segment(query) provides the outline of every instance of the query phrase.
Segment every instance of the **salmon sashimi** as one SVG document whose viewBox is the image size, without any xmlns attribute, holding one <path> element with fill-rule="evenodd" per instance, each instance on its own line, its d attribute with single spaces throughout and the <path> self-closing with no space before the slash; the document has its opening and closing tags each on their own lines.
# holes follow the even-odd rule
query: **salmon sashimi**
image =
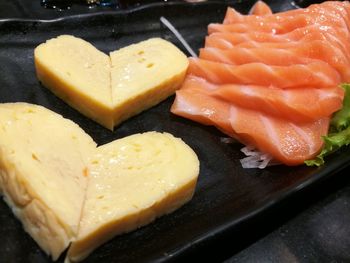
<svg viewBox="0 0 350 263">
<path fill-rule="evenodd" d="M 329 24 L 334 26 L 337 27 L 342 26 L 342 23 L 345 23 L 344 28 L 350 28 L 350 15 L 349 17 L 350 11 L 350 5 L 349 1 L 327 1 L 320 4 L 314 4 L 309 6 L 309 12 L 313 12 L 320 23 L 323 23 L 325 18 L 324 16 L 325 14 L 328 20 L 329 20 Z"/>
<path fill-rule="evenodd" d="M 177 115 L 196 121 L 205 125 L 213 125 L 217 127 L 226 134 L 235 138 L 247 145 L 254 145 L 261 151 L 271 155 L 278 161 L 288 165 L 297 165 L 302 164 L 305 160 L 313 158 L 318 153 L 322 146 L 323 142 L 321 137 L 327 134 L 329 122 L 329 118 L 327 117 L 310 122 L 296 124 L 282 119 L 273 117 L 258 111 L 243 108 L 233 104 L 226 103 L 219 99 L 210 95 L 203 89 L 187 88 L 176 91 L 176 98 L 171 108 L 171 112 Z"/>
<path fill-rule="evenodd" d="M 318 37 L 315 36 L 313 37 L 309 35 L 307 38 L 300 40 L 294 41 L 272 42 L 264 42 L 250 41 L 245 42 L 235 45 L 235 47 L 240 48 L 266 48 L 289 49 L 293 49 L 298 48 L 301 50 L 306 49 L 302 47 L 305 45 L 309 45 L 309 48 L 312 48 L 312 54 L 316 54 L 314 49 L 318 50 L 322 49 L 325 50 L 328 46 L 328 49 L 335 49 L 335 51 L 328 51 L 327 53 L 331 52 L 335 52 L 338 54 L 337 57 L 341 55 L 349 61 L 349 51 L 345 51 L 340 46 L 338 42 L 332 42 L 328 39 L 322 36 L 318 35 Z M 316 45 L 313 48 L 312 45 Z"/>
<path fill-rule="evenodd" d="M 280 65 L 278 66 L 297 64 L 305 64 L 310 63 L 316 60 L 321 60 L 327 63 L 339 72 L 343 81 L 350 81 L 350 64 L 346 55 L 338 47 L 333 47 L 323 40 L 317 40 L 304 43 L 303 45 L 296 43 L 282 43 L 266 44 L 262 43 L 256 47 L 251 48 L 239 47 L 224 50 L 215 48 L 206 48 L 200 49 L 200 53 L 199 57 L 203 59 L 235 65 L 239 65 L 247 63 L 259 62 L 271 65 Z"/>
<path fill-rule="evenodd" d="M 259 16 L 270 15 L 273 13 L 271 9 L 267 4 L 262 1 L 257 1 L 250 10 L 249 13 L 251 15 L 255 15 Z M 232 20 L 230 18 L 229 9 L 233 10 L 230 8 L 229 7 L 226 13 L 225 20 L 227 19 L 228 21 L 225 22 Z"/>
<path fill-rule="evenodd" d="M 335 15 L 341 14 L 345 16 L 349 9 L 349 3 L 345 1 L 344 2 L 336 1 L 327 1 L 320 4 L 316 4 L 310 5 L 308 8 L 296 9 L 275 13 L 279 16 L 278 17 L 270 16 L 270 18 L 274 22 L 279 19 L 285 19 L 302 13 L 305 14 L 316 13 L 315 15 L 319 14 L 323 14 L 324 12 L 331 13 Z M 262 1 L 257 1 L 250 10 L 249 15 L 244 15 L 236 11 L 234 8 L 228 7 L 223 21 L 224 24 L 230 24 L 238 22 L 248 22 L 251 20 L 259 19 L 261 17 L 251 16 L 254 15 L 259 15 L 253 11 L 259 9 L 263 10 L 260 15 L 272 15 L 272 11 L 268 5 Z"/>
<path fill-rule="evenodd" d="M 337 71 L 324 62 L 320 61 L 314 62 L 307 64 L 301 64 L 286 66 L 272 66 L 261 63 L 251 63 L 235 66 L 232 65 L 194 58 L 190 58 L 188 74 L 207 79 L 210 82 L 218 84 L 231 84 L 229 83 L 274 86 L 281 88 L 315 87 L 317 88 L 332 87 L 338 85 L 340 82 L 340 77 Z"/>
<path fill-rule="evenodd" d="M 291 10 L 274 14 L 265 3 L 258 1 L 247 16 L 228 7 L 223 24 L 209 24 L 204 48 L 200 49 L 199 58 L 191 58 L 186 78 L 180 89 L 176 91 L 176 97 L 170 112 L 206 125 L 212 125 L 246 145 L 244 152 L 248 157 L 241 160 L 244 167 L 251 168 L 263 168 L 270 160 L 289 165 L 298 165 L 309 159 L 314 158 L 320 151 L 324 143 L 322 136 L 327 135 L 332 115 L 343 107 L 344 89 L 339 85 L 343 82 L 350 82 L 350 2 L 331 1 L 312 5 L 307 8 Z M 260 151 L 252 153 L 250 149 Z"/>
<path fill-rule="evenodd" d="M 309 26 L 304 28 L 299 28 L 289 33 L 282 35 L 277 35 L 252 31 L 242 33 L 222 32 L 216 32 L 211 34 L 205 38 L 205 47 L 216 47 L 218 41 L 222 46 L 223 49 L 228 48 L 232 48 L 238 45 L 243 45 L 243 43 L 249 43 L 253 41 L 259 43 L 287 43 L 296 41 L 310 40 L 310 33 L 313 38 L 312 40 L 318 40 L 327 37 L 323 35 L 323 32 L 320 32 L 318 28 L 314 26 Z"/>
<path fill-rule="evenodd" d="M 348 69 L 344 67 L 346 63 L 350 63 L 350 41 L 343 40 L 335 37 L 328 32 L 315 32 L 312 26 L 309 31 L 310 33 L 306 35 L 303 39 L 295 40 L 285 39 L 281 37 L 270 37 L 273 35 L 260 34 L 263 38 L 267 37 L 266 41 L 261 41 L 264 39 L 255 38 L 255 40 L 249 40 L 253 34 L 240 34 L 220 33 L 216 33 L 206 37 L 205 48 L 214 48 L 226 50 L 230 50 L 240 48 L 265 48 L 290 49 L 298 47 L 302 51 L 307 49 L 302 47 L 307 45 L 310 50 L 310 56 L 316 59 L 318 54 L 324 57 L 319 59 L 326 61 L 332 61 L 331 63 L 339 68 L 340 66 L 343 75 L 348 77 Z M 316 45 L 313 48 L 312 45 Z M 327 53 L 330 56 L 326 56 Z M 271 40 L 274 42 L 269 42 Z M 306 32 L 308 32 L 305 28 Z"/>
<path fill-rule="evenodd" d="M 238 12 L 233 8 L 228 7 L 225 16 L 223 24 L 231 24 L 239 22 L 244 22 L 245 18 L 245 16 Z M 249 15 L 256 15 L 260 16 L 264 15 L 268 15 L 272 14 L 272 11 L 268 5 L 262 1 L 257 1 L 252 7 L 249 12 Z"/>
<path fill-rule="evenodd" d="M 174 102 L 171 108 L 171 112 L 177 115 L 200 123 L 204 125 L 211 125 L 216 127 L 224 133 L 234 138 L 238 139 L 234 133 L 231 126 L 230 119 L 230 104 L 219 99 L 212 97 L 207 90 L 203 89 L 200 87 L 186 85 L 180 90 L 176 90 L 176 97 Z"/>
<path fill-rule="evenodd" d="M 332 15 L 337 15 L 342 14 L 343 18 L 347 19 L 346 13 L 349 9 L 349 2 L 325 2 L 321 4 L 311 5 L 307 8 L 301 9 L 291 10 L 277 13 L 278 17 L 274 16 L 270 16 L 266 22 L 275 22 L 278 20 L 287 19 L 296 15 L 303 14 L 307 14 L 314 13 L 316 16 L 324 13 L 325 12 Z M 261 19 L 260 15 L 261 16 L 272 15 L 272 11 L 268 5 L 262 1 L 257 1 L 250 10 L 249 15 L 244 15 L 238 12 L 233 8 L 228 7 L 224 19 L 223 24 L 231 24 L 239 22 L 249 22 L 257 19 Z"/>
<path fill-rule="evenodd" d="M 311 25 L 321 26 L 320 22 L 315 20 L 308 16 L 304 15 L 303 16 L 299 15 L 292 18 L 280 21 L 273 23 L 267 23 L 263 21 L 258 20 L 254 22 L 247 23 L 245 22 L 230 24 L 221 24 L 215 23 L 209 24 L 208 29 L 209 35 L 216 32 L 223 32 L 240 33 L 252 31 L 264 33 L 270 33 L 275 35 L 286 34 L 291 32 L 299 28 L 307 27 Z M 323 22 L 322 25 L 323 27 L 332 26 L 333 30 L 335 30 L 339 36 L 346 36 L 348 39 L 349 35 L 348 28 L 346 22 L 338 16 L 338 23 L 334 22 L 336 20 L 332 18 L 328 19 L 327 23 Z M 336 24 L 340 25 L 338 27 L 334 26 Z"/>
<path fill-rule="evenodd" d="M 229 49 L 225 50 L 214 48 L 204 48 L 200 49 L 199 58 L 212 61 L 225 63 L 232 65 L 240 65 L 248 63 L 252 63 L 257 62 L 277 66 L 287 66 L 295 64 L 305 64 L 317 61 L 310 58 L 300 56 L 296 54 L 292 51 L 286 49 L 266 48 L 242 48 L 238 47 L 238 48 Z"/>
<path fill-rule="evenodd" d="M 309 24 L 320 24 L 324 25 L 328 24 L 334 27 L 339 27 L 344 29 L 349 26 L 349 16 L 350 4 L 346 1 L 342 2 L 338 1 L 334 1 L 330 2 L 325 2 L 321 4 L 317 4 L 311 5 L 307 8 L 290 10 L 282 12 L 277 13 L 274 15 L 270 14 L 266 14 L 262 16 L 248 15 L 242 15 L 232 8 L 228 8 L 223 22 L 225 25 L 237 23 L 243 23 L 248 24 L 253 23 L 257 24 L 259 23 L 263 23 L 270 27 L 282 22 L 283 23 L 287 21 L 292 21 L 297 18 L 297 19 L 301 19 L 298 17 L 305 17 L 308 21 Z"/>
<path fill-rule="evenodd" d="M 288 119 L 294 122 L 308 122 L 325 117 L 329 117 L 335 112 L 341 108 L 344 95 L 344 90 L 338 86 L 322 89 L 310 88 L 288 89 L 281 89 L 273 87 L 245 85 L 230 84 L 224 85 L 214 85 L 201 78 L 195 77 L 188 75 L 183 85 L 182 89 L 196 90 L 200 90 L 211 96 L 241 107 L 261 111 L 276 117 Z M 310 104 L 310 100 L 319 102 Z"/>
<path fill-rule="evenodd" d="M 239 33 L 252 31 L 276 34 L 285 34 L 294 30 L 298 28 L 305 27 L 309 25 L 314 24 L 312 20 L 307 16 L 301 16 L 299 15 L 287 20 L 283 20 L 278 22 L 272 23 L 265 23 L 260 19 L 256 21 L 252 21 L 249 23 L 245 22 L 229 24 L 219 24 L 215 23 L 209 24 L 208 29 L 208 33 L 211 34 L 215 32 L 228 32 Z"/>
<path fill-rule="evenodd" d="M 318 26 L 311 25 L 303 28 L 298 28 L 291 32 L 285 34 L 279 35 L 267 33 L 251 31 L 242 33 L 222 32 L 216 32 L 206 37 L 205 42 L 205 47 L 212 47 L 224 49 L 229 49 L 239 45 L 243 47 L 247 47 L 251 46 L 251 42 L 272 43 L 284 43 L 297 42 L 301 45 L 300 41 L 326 40 L 333 46 L 341 48 L 344 53 L 348 53 L 350 49 L 350 43 L 349 38 L 343 36 L 339 36 L 335 37 L 336 33 L 335 30 L 329 27 L 325 27 L 322 31 Z"/>
<path fill-rule="evenodd" d="M 327 135 L 330 118 L 326 117 L 318 120 L 307 123 L 297 123 L 289 122 L 283 119 L 273 117 L 262 112 L 246 109 L 231 104 L 230 113 L 230 120 L 232 127 L 238 138 L 247 145 L 253 145 L 262 152 L 267 153 L 273 156 L 275 160 L 279 161 L 287 165 L 296 165 L 303 164 L 304 160 L 313 159 L 318 153 L 323 145 L 322 136 Z"/>
<path fill-rule="evenodd" d="M 245 16 L 234 9 L 235 8 L 228 7 L 226 11 L 225 17 L 223 23 L 224 24 L 231 24 L 240 22 L 244 22 Z"/>
</svg>

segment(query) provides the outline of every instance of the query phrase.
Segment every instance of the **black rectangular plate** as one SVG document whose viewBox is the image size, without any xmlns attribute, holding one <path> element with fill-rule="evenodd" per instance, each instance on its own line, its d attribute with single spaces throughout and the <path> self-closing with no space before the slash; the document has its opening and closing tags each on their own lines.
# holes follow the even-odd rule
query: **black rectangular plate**
<svg viewBox="0 0 350 263">
<path fill-rule="evenodd" d="M 190 252 L 202 253 L 199 249 L 226 232 L 239 228 L 241 223 L 256 217 L 264 211 L 299 193 L 320 181 L 328 178 L 347 166 L 350 160 L 350 150 L 336 153 L 327 160 L 327 165 L 320 168 L 275 166 L 262 170 L 252 169 L 246 170 L 241 167 L 239 159 L 243 157 L 239 150 L 242 146 L 238 144 L 227 144 L 221 139 L 227 137 L 214 128 L 201 125 L 173 115 L 169 112 L 174 96 L 149 110 L 125 122 L 113 132 L 105 129 L 77 112 L 40 85 L 35 75 L 33 60 L 33 50 L 39 44 L 50 38 L 63 34 L 71 34 L 89 41 L 102 51 L 107 52 L 152 37 L 161 37 L 171 41 L 182 49 L 181 45 L 169 30 L 160 24 L 159 18 L 163 16 L 169 19 L 196 51 L 203 45 L 208 23 L 222 21 L 227 5 L 216 1 L 199 4 L 170 3 L 166 4 L 153 4 L 127 11 L 107 12 L 99 14 L 74 16 L 50 21 L 36 20 L 0 20 L 0 102 L 16 102 L 23 101 L 42 105 L 76 122 L 100 144 L 106 143 L 118 138 L 145 131 L 162 131 L 169 132 L 181 138 L 193 148 L 198 155 L 201 162 L 201 171 L 195 195 L 192 201 L 176 212 L 158 219 L 153 223 L 138 230 L 115 238 L 99 248 L 87 258 L 86 262 L 118 262 L 169 261 L 179 259 Z M 50 262 L 50 260 L 24 231 L 3 201 L 0 201 L 0 262 Z M 247 13 L 254 1 L 240 1 L 232 5 L 243 13 Z M 275 11 L 284 8 L 283 1 L 275 1 L 273 7 Z M 59 261 L 63 262 L 63 255 Z"/>
</svg>

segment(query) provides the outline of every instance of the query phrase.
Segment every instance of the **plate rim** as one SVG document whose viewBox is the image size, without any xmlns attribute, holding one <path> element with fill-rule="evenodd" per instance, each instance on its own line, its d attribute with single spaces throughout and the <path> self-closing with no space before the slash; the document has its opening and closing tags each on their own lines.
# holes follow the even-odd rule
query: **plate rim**
<svg viewBox="0 0 350 263">
<path fill-rule="evenodd" d="M 252 208 L 246 213 L 235 220 L 231 220 L 226 223 L 216 227 L 196 237 L 190 242 L 183 244 L 183 246 L 172 251 L 167 252 L 167 255 L 160 258 L 158 262 L 173 260 L 180 257 L 184 254 L 196 250 L 196 247 L 203 242 L 210 242 L 215 237 L 233 229 L 243 222 L 249 220 L 266 211 L 285 200 L 306 190 L 316 183 L 321 181 L 326 180 L 350 165 L 350 155 L 347 155 L 346 158 L 338 159 L 330 164 L 326 164 L 320 171 L 316 168 L 311 177 L 301 183 L 296 187 L 291 187 L 290 189 L 286 189 L 279 193 L 277 198 L 271 198 L 271 200 L 262 204 L 258 209 Z M 128 10 L 122 10 L 104 11 L 93 13 L 82 14 L 65 16 L 53 19 L 26 19 L 16 18 L 0 19 L 0 24 L 5 23 L 14 23 L 18 22 L 31 23 L 57 23 L 64 21 L 68 21 L 72 19 L 84 19 L 93 17 L 121 15 L 126 15 L 137 12 L 146 10 L 144 9 L 173 6 L 187 6 L 195 8 L 198 6 L 227 6 L 230 4 L 220 1 L 211 1 L 209 2 L 191 3 L 177 2 L 153 3 L 142 6 L 135 7 Z M 350 148 L 346 148 L 345 151 L 350 151 Z M 237 0 L 236 4 L 240 4 Z"/>
<path fill-rule="evenodd" d="M 64 20 L 76 19 L 83 18 L 87 18 L 95 16 L 114 15 L 128 15 L 137 12 L 143 11 L 144 9 L 164 7 L 173 6 L 185 6 L 194 8 L 198 6 L 232 6 L 242 4 L 242 1 L 238 0 L 234 0 L 229 2 L 216 0 L 213 0 L 201 2 L 186 2 L 179 0 L 169 2 L 160 2 L 150 3 L 125 9 L 108 10 L 93 12 L 95 13 L 86 13 L 70 15 L 64 15 L 60 17 L 56 18 L 48 19 L 24 18 L 0 18 L 0 23 L 7 22 L 36 22 L 51 23 L 58 22 Z M 247 4 L 256 0 L 245 0 Z"/>
</svg>

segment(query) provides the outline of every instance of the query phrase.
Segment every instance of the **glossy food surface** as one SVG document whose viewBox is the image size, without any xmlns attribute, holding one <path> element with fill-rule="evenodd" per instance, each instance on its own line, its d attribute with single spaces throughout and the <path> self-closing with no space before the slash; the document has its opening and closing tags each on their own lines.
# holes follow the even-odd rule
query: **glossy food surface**
<svg viewBox="0 0 350 263">
<path fill-rule="evenodd" d="M 95 251 L 85 262 L 107 262 L 164 261 L 184 258 L 190 253 L 203 254 L 218 237 L 229 232 L 234 234 L 241 229 L 242 224 L 251 223 L 261 214 L 289 197 L 294 198 L 317 182 L 325 180 L 348 165 L 350 158 L 349 151 L 340 152 L 328 158 L 326 166 L 318 169 L 301 166 L 292 168 L 284 166 L 277 166 L 262 170 L 244 170 L 238 160 L 244 156 L 239 150 L 243 145 L 227 143 L 227 136 L 214 129 L 177 117 L 169 112 L 174 96 L 168 99 L 157 106 L 127 121 L 112 132 L 91 121 L 77 112 L 40 85 L 36 78 L 33 60 L 33 50 L 39 43 L 61 34 L 72 34 L 87 40 L 106 53 L 121 47 L 152 37 L 161 37 L 172 42 L 185 51 L 172 33 L 159 22 L 159 17 L 164 16 L 172 23 L 195 50 L 203 46 L 208 24 L 212 22 L 221 22 L 227 7 L 224 3 L 211 2 L 193 5 L 183 4 L 156 4 L 128 11 L 111 12 L 100 14 L 68 17 L 54 21 L 45 21 L 33 20 L 27 21 L 13 20 L 0 22 L 0 61 L 1 65 L 0 78 L 0 102 L 9 102 L 22 101 L 40 104 L 65 116 L 76 122 L 97 142 L 101 144 L 135 133 L 154 130 L 168 132 L 183 139 L 197 154 L 201 163 L 200 175 L 195 195 L 192 201 L 174 213 L 134 232 L 115 238 Z M 0 235 L 2 236 L 0 262 L 51 262 L 23 230 L 6 205 L 0 201 Z M 246 1 L 232 5 L 240 11 L 247 13 L 254 1 Z M 275 11 L 286 6 L 275 1 L 272 6 Z"/>
</svg>

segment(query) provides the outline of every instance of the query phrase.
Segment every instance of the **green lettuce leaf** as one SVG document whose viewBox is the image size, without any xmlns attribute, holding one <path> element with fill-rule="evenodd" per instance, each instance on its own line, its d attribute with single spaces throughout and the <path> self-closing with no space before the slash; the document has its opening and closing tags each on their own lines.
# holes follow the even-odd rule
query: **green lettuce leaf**
<svg viewBox="0 0 350 263">
<path fill-rule="evenodd" d="M 342 84 L 341 87 L 344 88 L 345 92 L 342 109 L 335 113 L 331 120 L 330 127 L 330 133 L 326 136 L 323 137 L 324 145 L 319 155 L 314 158 L 316 159 L 310 160 L 306 160 L 305 164 L 309 166 L 320 166 L 324 164 L 324 157 L 336 151 L 342 147 L 350 144 L 350 84 Z"/>
<path fill-rule="evenodd" d="M 322 150 L 319 155 L 314 158 L 316 159 L 305 161 L 306 165 L 311 166 L 315 165 L 319 166 L 324 164 L 324 157 L 334 152 L 344 146 L 346 146 L 350 144 L 350 127 L 347 127 L 346 129 L 337 133 L 331 134 L 328 135 L 323 137 L 324 142 L 325 142 Z"/>
<path fill-rule="evenodd" d="M 343 106 L 342 109 L 335 113 L 331 120 L 330 127 L 331 132 L 337 132 L 341 131 L 345 129 L 349 126 L 350 122 L 350 84 L 342 84 L 341 87 L 345 90 L 345 94 L 343 102 Z"/>
</svg>

